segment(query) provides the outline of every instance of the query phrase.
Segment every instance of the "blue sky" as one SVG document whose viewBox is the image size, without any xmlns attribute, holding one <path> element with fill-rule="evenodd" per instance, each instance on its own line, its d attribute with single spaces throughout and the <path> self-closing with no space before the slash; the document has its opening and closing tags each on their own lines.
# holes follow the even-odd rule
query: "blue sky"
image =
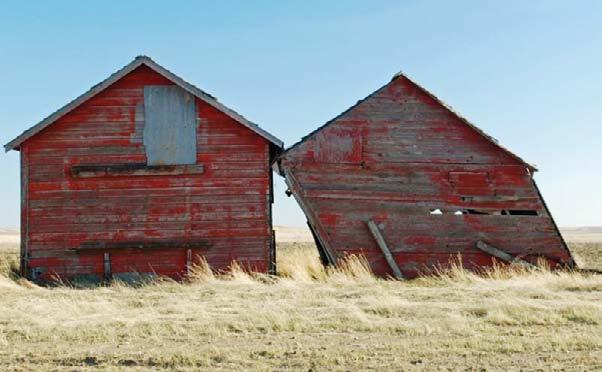
<svg viewBox="0 0 602 372">
<path fill-rule="evenodd" d="M 602 225 L 602 1 L 205 1 L 139 1 L 119 1 L 3 2 L 0 14 L 0 140 L 5 143 L 140 54 L 146 54 L 189 81 L 207 91 L 290 145 L 386 82 L 400 69 L 541 170 L 535 177 L 557 222 L 562 226 Z M 17 227 L 19 222 L 19 153 L 13 152 L 0 156 L 0 227 Z M 283 182 L 278 178 L 276 186 L 275 224 L 304 226 L 304 218 L 293 199 L 285 197 Z"/>
</svg>

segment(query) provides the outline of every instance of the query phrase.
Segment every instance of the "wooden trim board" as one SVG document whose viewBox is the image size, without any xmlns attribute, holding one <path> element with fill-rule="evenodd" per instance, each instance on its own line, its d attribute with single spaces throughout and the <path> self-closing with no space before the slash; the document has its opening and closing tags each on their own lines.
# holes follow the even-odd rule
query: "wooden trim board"
<svg viewBox="0 0 602 372">
<path fill-rule="evenodd" d="M 393 272 L 396 279 L 403 280 L 404 278 L 385 241 L 377 225 L 372 220 L 368 220 L 367 223 L 369 229 L 377 243 L 383 254 L 386 260 Z"/>
</svg>

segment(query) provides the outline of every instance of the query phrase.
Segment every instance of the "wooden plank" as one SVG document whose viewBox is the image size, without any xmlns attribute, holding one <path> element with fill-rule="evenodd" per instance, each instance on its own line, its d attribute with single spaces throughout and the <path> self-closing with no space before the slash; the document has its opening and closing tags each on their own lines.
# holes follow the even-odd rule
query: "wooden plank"
<svg viewBox="0 0 602 372">
<path fill-rule="evenodd" d="M 520 265 L 529 268 L 535 268 L 535 266 L 530 263 L 523 260 L 517 257 L 511 255 L 506 252 L 499 249 L 479 240 L 476 244 L 476 247 L 483 251 L 504 261 L 507 262 Z"/>
<path fill-rule="evenodd" d="M 231 221 L 224 220 L 207 223 L 160 223 L 131 225 L 126 222 L 107 225 L 105 229 L 85 224 L 69 227 L 69 225 L 55 225 L 51 228 L 42 226 L 33 228 L 32 222 L 30 242 L 39 242 L 45 239 L 55 242 L 67 239 L 75 241 L 79 243 L 87 241 L 103 241 L 107 239 L 126 241 L 128 237 L 142 241 L 149 239 L 174 239 L 197 238 L 201 239 L 222 237 L 227 238 L 237 236 L 260 236 L 269 237 L 269 233 L 266 228 L 267 224 L 266 220 L 240 221 Z"/>
<path fill-rule="evenodd" d="M 309 222 L 315 230 L 315 236 L 318 238 L 323 249 L 329 264 L 336 264 L 336 258 L 327 241 L 325 232 L 318 218 L 314 215 L 314 210 L 308 207 L 303 196 L 303 191 L 297 182 L 291 171 L 287 169 L 284 170 L 285 181 L 287 185 L 292 192 L 299 205 L 306 216 Z"/>
<path fill-rule="evenodd" d="M 277 273 L 276 256 L 276 247 L 275 230 L 271 229 L 271 233 L 269 245 L 269 253 L 268 257 L 269 263 L 269 268 L 268 273 L 272 275 L 276 275 Z"/>
<path fill-rule="evenodd" d="M 201 240 L 189 241 L 166 240 L 130 241 L 122 241 L 120 242 L 111 240 L 98 242 L 89 242 L 81 244 L 81 245 L 73 250 L 79 253 L 87 251 L 108 250 L 140 250 L 163 249 L 204 249 L 209 247 L 208 241 L 205 239 Z"/>
<path fill-rule="evenodd" d="M 191 209 L 201 212 L 218 211 L 225 211 L 229 208 L 234 211 L 249 210 L 256 207 L 263 199 L 264 195 L 193 195 L 185 193 L 166 196 L 140 194 L 108 197 L 73 197 L 68 200 L 56 198 L 41 200 L 31 200 L 30 207 L 34 215 L 42 215 L 54 212 L 59 213 L 71 213 L 79 211 L 86 211 L 90 214 L 101 214 L 124 211 L 131 211 L 135 213 L 148 210 L 148 202 L 155 206 L 165 206 L 171 210 L 175 208 L 184 208 L 190 205 Z M 116 200 L 119 204 L 114 207 L 111 200 Z"/>
<path fill-rule="evenodd" d="M 29 251 L 28 253 L 29 237 L 29 177 L 30 170 L 29 163 L 29 154 L 27 146 L 22 146 L 20 153 L 21 190 L 21 228 L 20 251 L 20 275 L 29 279 L 28 266 Z"/>
<path fill-rule="evenodd" d="M 103 261 L 104 275 L 104 279 L 108 281 L 109 280 L 111 279 L 112 275 L 111 270 L 111 266 L 110 253 L 106 252 L 103 255 Z"/>
<path fill-rule="evenodd" d="M 322 265 L 326 266 L 331 264 L 329 257 L 323 247 L 320 240 L 317 235 L 315 229 L 308 220 L 307 225 L 310 230 L 311 233 L 317 248 Z"/>
<path fill-rule="evenodd" d="M 141 140 L 143 89 L 145 85 L 170 85 L 169 81 L 149 69 L 141 68 L 58 120 L 49 128 L 29 139 L 22 145 L 29 160 L 28 181 L 22 185 L 27 192 L 27 208 L 23 208 L 23 217 L 28 216 L 28 225 L 23 228 L 31 268 L 48 269 L 40 276 L 49 279 L 47 273 L 55 273 L 66 279 L 71 275 L 94 274 L 102 276 L 104 271 L 104 253 L 110 253 L 111 274 L 129 271 L 131 267 L 148 271 L 150 266 L 158 274 L 181 279 L 185 273 L 186 250 L 196 251 L 180 242 L 207 241 L 206 246 L 199 249 L 213 268 L 225 269 L 233 258 L 259 271 L 268 271 L 271 228 L 268 223 L 271 200 L 269 169 L 271 144 L 256 133 L 200 100 L 195 100 L 198 116 L 196 164 L 205 166 L 194 171 L 189 167 L 160 168 L 161 172 L 145 167 L 138 168 L 136 164 L 145 165 L 147 160 Z M 151 247 L 133 248 L 139 243 L 150 241 L 172 242 Z M 73 166 L 80 177 L 71 176 Z M 106 242 L 94 245 L 89 242 Z M 180 247 L 169 248 L 174 243 Z"/>
<path fill-rule="evenodd" d="M 267 246 L 270 238 L 269 235 L 248 236 L 242 235 L 237 235 L 226 239 L 220 238 L 207 238 L 209 248 L 203 251 L 207 253 L 221 253 L 228 254 L 241 252 L 248 253 L 256 251 L 258 246 Z M 68 250 L 68 248 L 76 248 L 85 242 L 86 235 L 82 238 L 76 239 L 64 239 L 61 241 L 49 241 L 45 240 L 36 242 L 32 242 L 32 247 L 31 258 L 45 258 L 66 255 L 71 258 L 77 257 L 77 253 L 72 250 Z M 114 235 L 108 235 L 104 236 L 121 242 L 125 239 L 130 241 L 139 240 L 143 240 L 143 237 L 137 236 L 132 237 L 128 236 L 121 240 Z M 173 236 L 173 239 L 182 241 L 186 238 L 185 234 L 178 236 Z M 170 254 L 174 254 L 173 250 L 165 249 L 164 252 L 172 252 Z M 149 254 L 150 253 L 162 250 L 148 250 Z M 82 253 L 81 257 L 88 256 Z M 143 252 L 143 250 L 134 250 Z M 257 254 L 262 254 L 265 252 L 261 252 Z M 94 253 L 94 250 L 89 253 Z"/>
<path fill-rule="evenodd" d="M 550 212 L 546 202 L 537 184 L 533 178 L 531 178 L 531 183 L 532 181 L 533 186 L 538 194 L 545 211 L 555 229 L 556 236 L 560 239 L 561 243 L 566 251 L 567 251 L 570 258 L 568 265 L 570 267 L 578 268 L 577 263 L 574 259 L 573 254 L 560 231 L 557 224 L 556 224 L 555 220 Z"/>
<path fill-rule="evenodd" d="M 202 177 L 159 177 L 155 178 L 150 181 L 139 177 L 125 178 L 127 177 L 112 177 L 100 180 L 94 179 L 81 179 L 66 185 L 64 181 L 52 182 L 38 182 L 30 184 L 30 189 L 32 193 L 60 191 L 65 191 L 72 192 L 78 190 L 87 190 L 96 191 L 110 189 L 116 190 L 121 189 L 129 190 L 138 189 L 182 188 L 186 189 L 197 188 L 199 192 L 205 191 L 209 189 L 214 194 L 210 188 L 231 188 L 240 187 L 255 190 L 261 189 L 267 195 L 268 180 L 263 177 L 258 178 L 232 179 L 225 178 L 219 179 L 214 178 L 210 179 Z"/>
<path fill-rule="evenodd" d="M 144 163 L 132 163 L 130 164 L 101 164 L 75 165 L 71 167 L 71 173 L 73 177 L 82 178 L 105 177 L 143 176 L 162 176 L 173 175 L 202 174 L 204 171 L 204 167 L 202 164 L 188 165 L 160 165 L 150 166 Z"/>
<path fill-rule="evenodd" d="M 186 270 L 187 274 L 190 274 L 192 267 L 192 249 L 188 248 L 187 250 L 186 248 Z"/>
<path fill-rule="evenodd" d="M 386 243 L 378 227 L 372 220 L 368 220 L 367 224 L 372 234 L 383 254 L 386 260 L 393 272 L 396 279 L 403 280 L 404 278 Z"/>
<path fill-rule="evenodd" d="M 270 239 L 268 249 L 268 273 L 272 275 L 277 275 L 276 250 L 275 230 L 273 228 L 273 213 L 272 208 L 274 201 L 274 196 L 273 173 L 270 166 L 274 155 L 270 149 L 270 156 L 269 160 L 267 164 L 267 169 L 269 181 L 269 192 L 266 199 L 266 208 L 268 220 L 268 227 L 270 231 Z"/>
</svg>

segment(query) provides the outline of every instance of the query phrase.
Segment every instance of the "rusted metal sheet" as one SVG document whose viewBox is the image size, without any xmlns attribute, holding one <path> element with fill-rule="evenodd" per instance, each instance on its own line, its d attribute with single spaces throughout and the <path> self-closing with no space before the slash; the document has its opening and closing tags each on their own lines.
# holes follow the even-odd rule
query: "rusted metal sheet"
<svg viewBox="0 0 602 372">
<path fill-rule="evenodd" d="M 377 240 L 386 236 L 386 247 L 403 276 L 410 278 L 438 267 L 444 267 L 459 254 L 464 265 L 469 268 L 492 265 L 495 258 L 475 245 L 480 241 L 531 264 L 543 257 L 552 267 L 575 264 L 532 179 L 533 167 L 506 149 L 449 108 L 431 94 L 401 74 L 384 86 L 286 151 L 279 159 L 278 168 L 307 217 L 318 244 L 334 258 L 352 254 L 362 254 L 366 256 L 374 272 L 380 275 L 394 275 L 395 266 L 389 264 Z M 365 227 L 370 220 L 378 227 L 377 236 Z"/>
<path fill-rule="evenodd" d="M 75 107 L 71 107 L 45 129 L 19 143 L 22 154 L 22 225 L 24 261 L 22 265 L 29 277 L 41 281 L 50 280 L 54 274 L 66 280 L 73 278 L 104 278 L 108 272 L 112 278 L 130 278 L 132 272 L 165 275 L 178 279 L 186 275 L 190 263 L 188 252 L 190 248 L 193 260 L 202 255 L 213 269 L 224 270 L 236 259 L 243 267 L 266 272 L 270 267 L 271 221 L 270 217 L 271 183 L 269 171 L 273 157 L 279 153 L 278 148 L 263 136 L 203 99 L 193 98 L 195 127 L 192 165 L 149 166 L 143 136 L 145 117 L 145 86 L 177 87 L 173 81 L 142 63 Z"/>
<path fill-rule="evenodd" d="M 144 86 L 144 98 L 145 120 L 143 138 L 148 165 L 171 165 L 194 164 L 196 160 L 196 123 L 197 117 L 195 100 L 193 96 L 179 87 L 173 86 Z"/>
</svg>

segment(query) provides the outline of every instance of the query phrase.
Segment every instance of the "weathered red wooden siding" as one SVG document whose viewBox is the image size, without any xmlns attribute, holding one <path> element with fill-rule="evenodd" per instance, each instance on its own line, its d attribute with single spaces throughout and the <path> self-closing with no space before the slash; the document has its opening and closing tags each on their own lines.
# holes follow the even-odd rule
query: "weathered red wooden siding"
<svg viewBox="0 0 602 372">
<path fill-rule="evenodd" d="M 27 202 L 24 206 L 24 230 L 29 270 L 41 269 L 43 280 L 54 274 L 66 277 L 92 274 L 103 278 L 103 251 L 110 252 L 112 273 L 141 272 L 180 277 L 185 273 L 186 249 L 172 248 L 146 250 L 122 249 L 130 242 L 133 249 L 139 242 L 186 242 L 193 245 L 193 255 L 203 255 L 215 269 L 224 269 L 234 260 L 260 271 L 267 271 L 271 231 L 270 206 L 270 144 L 263 138 L 220 111 L 197 99 L 196 103 L 199 120 L 197 130 L 197 163 L 204 166 L 203 174 L 78 178 L 71 175 L 73 165 L 121 164 L 146 163 L 140 123 L 136 123 L 136 111 L 144 102 L 143 89 L 144 85 L 173 85 L 170 81 L 145 66 L 141 66 L 21 145 L 26 183 Z M 97 243 L 122 244 L 118 249 L 84 251 L 77 253 L 72 250 Z"/>
<path fill-rule="evenodd" d="M 476 242 L 481 240 L 528 261 L 544 256 L 553 265 L 573 262 L 539 194 L 526 165 L 488 140 L 404 77 L 399 77 L 285 153 L 281 158 L 280 168 L 289 173 L 293 182 L 292 191 L 308 211 L 308 217 L 318 235 L 337 257 L 347 254 L 365 254 L 376 274 L 387 275 L 392 273 L 367 225 L 368 220 L 375 221 L 404 276 L 410 277 L 435 266 L 447 264 L 451 256 L 459 253 L 467 267 L 492 265 L 492 257 L 476 248 Z M 538 216 L 522 215 L 501 215 L 502 210 L 537 211 Z M 470 209 L 489 214 L 453 214 L 458 211 L 466 213 Z M 430 214 L 439 208 L 443 214 Z"/>
</svg>

